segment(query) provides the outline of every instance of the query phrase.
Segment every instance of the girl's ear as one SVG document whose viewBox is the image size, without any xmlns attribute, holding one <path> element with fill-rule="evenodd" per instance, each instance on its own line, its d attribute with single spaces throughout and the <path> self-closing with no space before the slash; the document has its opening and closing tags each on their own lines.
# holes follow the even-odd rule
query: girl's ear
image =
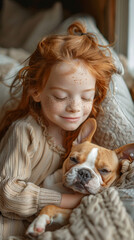
<svg viewBox="0 0 134 240">
<path fill-rule="evenodd" d="M 93 118 L 89 118 L 82 126 L 78 135 L 78 137 L 74 140 L 73 145 L 76 145 L 81 143 L 85 141 L 87 141 L 91 142 L 93 136 L 96 130 L 97 126 L 96 120 Z"/>
<path fill-rule="evenodd" d="M 33 98 L 35 102 L 40 102 L 41 100 L 40 96 L 41 94 L 39 90 L 35 89 L 34 89 L 31 94 L 31 95 Z"/>
</svg>

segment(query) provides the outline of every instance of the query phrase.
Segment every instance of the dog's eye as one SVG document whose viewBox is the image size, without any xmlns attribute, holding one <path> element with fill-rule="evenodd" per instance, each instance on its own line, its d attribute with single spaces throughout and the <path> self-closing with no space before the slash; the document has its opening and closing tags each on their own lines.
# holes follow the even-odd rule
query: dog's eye
<svg viewBox="0 0 134 240">
<path fill-rule="evenodd" d="M 78 161 L 76 157 L 70 157 L 70 160 L 75 163 L 78 163 Z"/>
<path fill-rule="evenodd" d="M 99 170 L 100 174 L 104 174 L 102 175 L 110 173 L 111 171 L 108 170 L 104 168 L 105 169 L 101 169 Z"/>
</svg>

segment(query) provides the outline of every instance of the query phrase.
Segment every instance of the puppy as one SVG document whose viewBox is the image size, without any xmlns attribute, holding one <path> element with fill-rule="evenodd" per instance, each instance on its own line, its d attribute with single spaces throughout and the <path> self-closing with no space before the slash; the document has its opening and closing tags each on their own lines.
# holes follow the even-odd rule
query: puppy
<svg viewBox="0 0 134 240">
<path fill-rule="evenodd" d="M 49 176 L 45 181 L 45 187 L 57 190 L 56 188 L 57 184 L 54 185 L 54 181 L 57 173 L 57 177 L 59 183 L 61 178 L 62 182 L 62 192 L 64 192 L 63 186 L 66 186 L 65 192 L 68 192 L 70 188 L 75 192 L 79 192 L 85 194 L 95 194 L 110 186 L 114 181 L 118 179 L 121 173 L 121 169 L 124 169 L 126 160 L 130 162 L 134 160 L 134 144 L 129 144 L 115 150 L 110 150 L 99 146 L 95 144 L 91 143 L 92 138 L 96 130 L 96 123 L 95 119 L 88 119 L 83 125 L 76 140 L 73 142 L 70 154 L 63 163 L 63 167 L 54 174 L 54 179 L 53 175 Z M 38 236 L 44 232 L 47 225 L 53 222 L 64 224 L 69 217 L 72 210 L 70 209 L 64 209 L 53 205 L 49 205 L 44 207 L 41 211 L 39 215 L 30 225 L 27 230 L 26 234 L 29 236 L 34 237 Z"/>
</svg>

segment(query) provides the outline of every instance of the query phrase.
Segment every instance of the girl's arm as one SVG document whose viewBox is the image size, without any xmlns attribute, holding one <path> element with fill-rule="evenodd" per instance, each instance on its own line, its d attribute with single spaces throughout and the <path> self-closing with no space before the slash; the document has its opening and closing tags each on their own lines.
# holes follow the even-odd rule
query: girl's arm
<svg viewBox="0 0 134 240">
<path fill-rule="evenodd" d="M 60 202 L 60 207 L 65 208 L 73 208 L 78 207 L 76 206 L 80 203 L 81 199 L 86 195 L 84 195 L 80 193 L 77 193 L 73 194 L 62 194 L 61 203 Z"/>
<path fill-rule="evenodd" d="M 74 193 L 74 191 L 63 186 L 62 179 L 62 169 L 59 169 L 52 174 L 47 177 L 43 183 L 43 187 L 46 188 L 58 191 L 58 192 L 62 193 L 60 207 L 65 208 L 74 208 L 79 204 L 81 200 L 84 195 L 79 193 Z"/>
<path fill-rule="evenodd" d="M 10 217 L 24 218 L 32 215 L 36 213 L 43 207 L 46 205 L 51 204 L 59 205 L 61 201 L 61 194 L 55 191 L 47 189 L 41 188 L 35 184 L 31 183 L 29 179 L 30 179 L 33 166 L 34 163 L 30 162 L 38 148 L 38 139 L 35 133 L 35 126 L 28 122 L 24 122 L 18 121 L 17 124 L 11 126 L 8 130 L 6 134 L 0 143 L 0 212 L 4 215 Z M 39 134 L 40 129 L 37 129 L 37 134 Z"/>
</svg>

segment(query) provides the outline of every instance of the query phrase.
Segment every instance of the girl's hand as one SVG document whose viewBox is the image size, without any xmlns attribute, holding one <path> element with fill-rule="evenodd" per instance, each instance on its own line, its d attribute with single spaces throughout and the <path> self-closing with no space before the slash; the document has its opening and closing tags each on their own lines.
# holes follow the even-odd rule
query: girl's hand
<svg viewBox="0 0 134 240">
<path fill-rule="evenodd" d="M 84 195 L 80 193 L 76 193 L 74 194 L 62 194 L 62 197 L 60 205 L 61 208 L 74 208 L 79 204 L 81 200 L 85 195 Z"/>
</svg>

